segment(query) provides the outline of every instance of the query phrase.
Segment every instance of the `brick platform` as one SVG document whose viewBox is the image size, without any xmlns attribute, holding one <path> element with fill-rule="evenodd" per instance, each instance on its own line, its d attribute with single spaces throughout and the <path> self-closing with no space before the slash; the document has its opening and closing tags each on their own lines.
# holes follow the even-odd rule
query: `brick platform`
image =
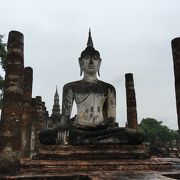
<svg viewBox="0 0 180 180">
<path fill-rule="evenodd" d="M 39 180 L 43 179 L 52 180 L 56 179 L 73 180 L 106 180 L 133 179 L 161 179 L 165 180 L 166 179 L 170 179 L 160 174 L 167 174 L 165 175 L 171 174 L 171 176 L 180 174 L 179 172 L 173 172 L 172 167 L 172 160 L 168 160 L 160 158 L 154 158 L 143 160 L 132 159 L 126 160 L 122 159 L 110 160 L 109 159 L 103 160 L 98 159 L 92 160 L 35 160 L 24 158 L 21 161 L 21 167 L 20 171 L 19 171 L 14 174 L 0 174 L 0 179 L 4 180 L 9 179 L 18 180 L 16 179 Z M 179 158 L 177 162 L 180 162 Z"/>
<path fill-rule="evenodd" d="M 62 160 L 92 160 L 101 159 L 105 160 L 112 159 L 110 160 L 123 159 L 147 159 L 150 157 L 144 145 L 122 145 L 104 144 L 102 145 L 93 145 L 73 146 L 68 145 L 66 146 L 47 146 L 41 145 L 39 148 L 39 152 L 34 156 L 33 157 L 34 160 Z"/>
</svg>

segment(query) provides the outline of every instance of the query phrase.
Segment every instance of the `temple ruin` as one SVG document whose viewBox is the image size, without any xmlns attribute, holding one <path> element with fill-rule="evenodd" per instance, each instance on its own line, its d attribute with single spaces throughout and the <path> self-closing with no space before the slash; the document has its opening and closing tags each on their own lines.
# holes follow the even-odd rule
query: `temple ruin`
<svg viewBox="0 0 180 180">
<path fill-rule="evenodd" d="M 7 178 L 7 173 L 16 173 L 12 178 L 22 177 L 24 174 L 33 179 L 39 177 L 47 178 L 56 177 L 67 177 L 83 179 L 100 179 L 106 174 L 108 179 L 118 179 L 123 172 L 128 172 L 153 171 L 158 172 L 162 170 L 172 170 L 172 162 L 159 160 L 151 158 L 146 147 L 143 143 L 143 134 L 137 130 L 138 125 L 135 90 L 134 85 L 133 74 L 128 72 L 125 76 L 125 80 L 127 107 L 127 127 L 120 127 L 116 121 L 116 93 L 115 88 L 111 84 L 98 80 L 99 71 L 102 60 L 99 52 L 95 50 L 90 31 L 88 38 L 87 47 L 82 52 L 79 58 L 80 71 L 83 76 L 82 80 L 65 84 L 63 89 L 62 112 L 60 111 L 59 100 L 59 95 L 56 87 L 54 98 L 54 104 L 50 117 L 45 104 L 41 96 L 32 97 L 33 79 L 33 69 L 30 67 L 24 67 L 24 35 L 16 30 L 9 33 L 7 48 L 8 52 L 7 57 L 7 65 L 5 75 L 5 83 L 2 112 L 0 126 L 0 177 Z M 175 74 L 175 81 L 177 105 L 178 123 L 180 115 L 179 95 L 180 76 L 178 71 L 180 63 L 179 62 L 180 42 L 179 38 L 172 41 L 173 54 Z M 76 102 L 78 111 L 75 117 L 70 118 L 73 101 Z"/>
</svg>

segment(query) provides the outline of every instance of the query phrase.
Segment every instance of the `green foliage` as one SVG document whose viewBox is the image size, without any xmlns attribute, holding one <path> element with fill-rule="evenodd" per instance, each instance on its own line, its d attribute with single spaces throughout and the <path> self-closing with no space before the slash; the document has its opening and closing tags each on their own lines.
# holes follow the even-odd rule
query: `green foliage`
<svg viewBox="0 0 180 180">
<path fill-rule="evenodd" d="M 157 121 L 156 119 L 150 118 L 145 118 L 147 119 L 143 119 L 139 125 L 139 130 L 143 132 L 145 137 L 145 142 L 153 142 L 156 137 L 160 138 L 161 142 L 166 143 L 166 142 L 170 142 L 176 139 L 177 136 L 179 135 L 178 132 L 170 129 L 166 126 L 162 125 L 162 121 Z"/>
<path fill-rule="evenodd" d="M 3 36 L 1 34 L 0 36 L 0 63 L 1 65 L 3 70 L 5 70 L 6 65 L 7 53 L 6 47 L 6 43 L 3 43 L 2 38 L 3 40 Z"/>
<path fill-rule="evenodd" d="M 4 36 L 0 35 L 0 64 L 3 70 L 5 70 L 6 66 L 7 53 L 6 44 L 7 43 L 3 43 L 3 37 Z M 0 89 L 2 92 L 0 95 L 0 110 L 2 106 L 2 98 L 4 90 L 4 80 L 2 76 L 0 74 Z"/>
</svg>

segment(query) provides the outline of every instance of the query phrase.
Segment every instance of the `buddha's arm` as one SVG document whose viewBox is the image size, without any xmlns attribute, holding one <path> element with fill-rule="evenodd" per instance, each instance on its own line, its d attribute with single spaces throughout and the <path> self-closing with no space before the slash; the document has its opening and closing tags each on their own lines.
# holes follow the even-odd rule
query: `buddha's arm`
<svg viewBox="0 0 180 180">
<path fill-rule="evenodd" d="M 115 88 L 113 87 L 109 88 L 108 88 L 107 103 L 107 114 L 108 118 L 112 118 L 115 122 L 116 116 L 116 95 Z"/>
<path fill-rule="evenodd" d="M 67 122 L 70 118 L 71 113 L 73 104 L 73 99 L 74 101 L 73 95 L 72 88 L 67 85 L 66 84 L 63 88 L 63 93 L 62 108 L 62 121 L 63 121 L 62 123 L 66 124 Z"/>
</svg>

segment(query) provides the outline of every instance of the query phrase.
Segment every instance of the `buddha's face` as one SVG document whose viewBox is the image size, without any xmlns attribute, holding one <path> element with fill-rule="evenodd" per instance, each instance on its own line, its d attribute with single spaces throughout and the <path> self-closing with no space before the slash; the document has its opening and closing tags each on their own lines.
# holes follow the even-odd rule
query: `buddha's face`
<svg viewBox="0 0 180 180">
<path fill-rule="evenodd" d="M 85 74 L 90 74 L 88 75 L 95 74 L 98 72 L 100 65 L 101 61 L 100 57 L 96 55 L 90 56 L 91 55 L 87 55 L 83 57 L 82 58 L 82 68 Z"/>
</svg>

